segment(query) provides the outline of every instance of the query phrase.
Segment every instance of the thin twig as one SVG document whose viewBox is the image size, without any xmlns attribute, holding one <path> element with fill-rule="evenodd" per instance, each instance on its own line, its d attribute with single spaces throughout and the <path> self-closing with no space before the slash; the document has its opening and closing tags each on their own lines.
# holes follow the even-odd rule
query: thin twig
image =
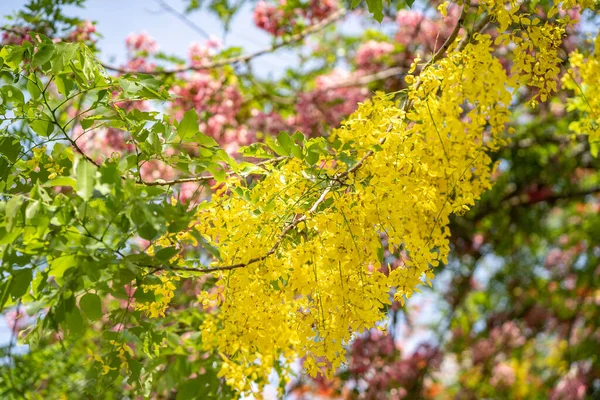
<svg viewBox="0 0 600 400">
<path fill-rule="evenodd" d="M 155 0 L 164 10 L 170 13 L 175 16 L 187 25 L 193 30 L 198 33 L 202 36 L 208 39 L 210 36 L 206 31 L 192 21 L 184 14 L 178 11 L 172 7 L 166 2 L 162 0 Z"/>
<path fill-rule="evenodd" d="M 146 186 L 171 186 L 175 184 L 185 183 L 190 182 L 195 182 L 206 181 L 215 179 L 215 175 L 206 175 L 204 176 L 192 177 L 175 179 L 166 181 L 161 179 L 151 182 L 144 181 L 139 178 L 134 182 L 145 185 Z M 287 156 L 281 156 L 270 159 L 254 164 L 256 166 L 262 166 L 273 163 L 277 163 L 291 157 Z M 229 171 L 225 174 L 228 176 L 237 174 L 237 171 Z"/>
<path fill-rule="evenodd" d="M 273 45 L 257 51 L 238 56 L 227 58 L 209 63 L 193 66 L 185 66 L 177 68 L 158 71 L 143 72 L 146 74 L 153 75 L 170 74 L 174 74 L 187 71 L 196 71 L 210 69 L 241 62 L 245 62 L 255 58 L 275 51 L 285 46 L 299 42 L 309 35 L 320 31 L 332 23 L 342 18 L 347 14 L 347 10 L 342 8 L 332 15 L 316 24 L 309 27 L 303 31 L 289 37 Z M 139 71 L 116 67 L 107 64 L 101 63 L 105 69 L 121 73 L 135 73 Z"/>
</svg>

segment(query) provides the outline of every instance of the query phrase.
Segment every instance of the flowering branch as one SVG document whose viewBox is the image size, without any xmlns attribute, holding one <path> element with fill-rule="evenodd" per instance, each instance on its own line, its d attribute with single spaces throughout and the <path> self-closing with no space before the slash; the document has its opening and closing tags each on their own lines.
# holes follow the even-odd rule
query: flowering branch
<svg viewBox="0 0 600 400">
<path fill-rule="evenodd" d="M 331 180 L 331 182 L 325 189 L 309 210 L 299 217 L 297 216 L 283 228 L 278 238 L 268 252 L 261 256 L 250 259 L 246 262 L 223 266 L 218 266 L 207 268 L 197 268 L 171 267 L 172 270 L 207 273 L 231 270 L 245 267 L 264 260 L 276 252 L 282 243 L 285 236 L 299 224 L 307 219 L 309 215 L 313 214 L 324 201 L 336 184 L 340 184 L 347 176 L 355 172 L 374 154 L 374 150 L 369 150 L 365 154 L 355 165 L 343 172 L 335 175 Z M 468 12 L 470 4 L 470 0 L 466 0 L 464 4 L 461 14 L 451 34 L 442 46 L 422 68 L 421 73 L 441 57 L 455 40 Z M 414 104 L 408 100 L 403 107 L 405 112 Z M 380 141 L 380 144 L 385 143 L 386 139 L 384 136 Z M 420 78 L 415 84 L 417 89 L 420 85 Z M 391 130 L 391 125 L 387 130 Z"/>
</svg>

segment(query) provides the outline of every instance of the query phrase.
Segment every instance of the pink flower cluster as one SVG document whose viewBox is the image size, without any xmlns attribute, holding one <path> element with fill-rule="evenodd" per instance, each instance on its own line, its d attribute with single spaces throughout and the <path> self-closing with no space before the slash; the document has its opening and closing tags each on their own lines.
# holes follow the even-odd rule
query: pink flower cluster
<svg viewBox="0 0 600 400">
<path fill-rule="evenodd" d="M 383 58 L 394 51 L 394 44 L 372 40 L 369 41 L 362 43 L 356 52 L 355 61 L 358 68 L 363 71 L 372 73 L 381 68 L 381 62 Z"/>
<path fill-rule="evenodd" d="M 34 321 L 25 311 L 24 307 L 19 306 L 8 311 L 4 315 L 5 323 L 11 330 L 14 335 L 17 335 L 30 324 Z"/>
<path fill-rule="evenodd" d="M 495 354 L 500 351 L 505 351 L 522 346 L 526 340 L 520 329 L 514 321 L 506 321 L 501 326 L 497 326 L 492 329 L 488 338 L 481 339 L 474 344 L 472 354 L 473 363 L 478 364 L 486 361 Z"/>
<path fill-rule="evenodd" d="M 504 387 L 508 387 L 512 386 L 515 382 L 516 378 L 516 374 L 514 368 L 508 364 L 504 362 L 500 362 L 495 365 L 493 369 L 492 376 L 490 383 L 494 386 Z"/>
<path fill-rule="evenodd" d="M 206 42 L 202 43 L 192 43 L 189 49 L 189 53 L 191 65 L 195 66 L 199 66 L 205 64 L 209 62 L 211 57 L 213 57 L 217 50 L 221 48 L 222 44 L 218 38 L 209 38 Z"/>
<path fill-rule="evenodd" d="M 309 20 L 311 24 L 315 24 L 327 18 L 331 15 L 335 13 L 339 8 L 339 2 L 336 0 L 310 0 L 308 8 L 305 9 L 305 17 Z"/>
<path fill-rule="evenodd" d="M 352 346 L 348 369 L 358 385 L 367 388 L 363 398 L 373 399 L 388 398 L 392 388 L 403 388 L 393 398 L 403 399 L 411 391 L 415 391 L 422 373 L 430 366 L 437 367 L 440 361 L 440 352 L 429 344 L 420 344 L 415 351 L 407 357 L 401 357 L 401 353 L 394 343 L 392 338 L 377 332 L 371 332 L 368 336 L 356 339 Z M 367 385 L 360 385 L 361 381 Z M 413 393 L 414 396 L 420 393 Z"/>
<path fill-rule="evenodd" d="M 339 9 L 339 4 L 338 0 L 310 0 L 307 4 L 291 9 L 287 6 L 287 0 L 280 0 L 278 5 L 261 0 L 256 5 L 253 15 L 253 19 L 257 27 L 266 31 L 275 36 L 280 36 L 286 33 L 292 33 L 294 27 L 298 25 L 313 25 L 327 18 Z"/>
<path fill-rule="evenodd" d="M 285 26 L 284 22 L 286 19 L 286 14 L 283 9 L 276 6 L 265 1 L 261 0 L 256 5 L 253 15 L 253 19 L 256 26 L 266 31 L 275 36 L 282 36 L 285 32 Z M 293 24 L 291 20 L 288 23 Z"/>
<path fill-rule="evenodd" d="M 288 131 L 293 125 L 295 118 L 293 117 L 284 120 L 281 115 L 275 112 L 263 112 L 256 109 L 251 110 L 251 117 L 248 122 L 248 127 L 254 131 L 273 135 L 277 134 L 281 131 Z"/>
<path fill-rule="evenodd" d="M 459 16 L 460 12 L 459 8 L 455 6 L 449 6 L 446 18 L 441 16 L 430 18 L 418 10 L 413 10 L 403 9 L 398 12 L 396 18 L 398 25 L 398 30 L 396 34 L 396 40 L 407 47 L 414 49 L 420 49 L 426 52 L 433 51 L 441 46 L 449 36 Z"/>
<path fill-rule="evenodd" d="M 86 42 L 90 41 L 95 42 L 95 39 L 91 36 L 97 31 L 95 26 L 90 20 L 86 20 L 77 25 L 75 29 L 69 33 L 69 34 L 66 38 L 67 41 L 76 42 Z"/>
<path fill-rule="evenodd" d="M 175 114 L 179 119 L 185 110 L 194 109 L 201 115 L 200 130 L 204 133 L 218 139 L 222 136 L 226 127 L 235 126 L 237 125 L 236 117 L 242 104 L 243 99 L 241 94 L 236 86 L 225 84 L 208 73 L 202 72 L 195 72 L 186 76 L 186 82 L 181 85 L 173 87 L 172 92 L 178 97 L 174 102 L 174 108 Z"/>
<path fill-rule="evenodd" d="M 129 34 L 126 38 L 126 45 L 128 50 L 133 53 L 136 52 L 143 52 L 148 54 L 152 54 L 158 51 L 158 44 L 147 32 L 143 32 L 138 34 L 133 33 Z"/>
<path fill-rule="evenodd" d="M 10 31 L 6 30 L 2 33 L 2 45 L 21 45 L 25 41 L 31 41 L 31 36 L 27 32 L 31 30 L 32 28 L 20 26 L 10 26 Z"/>
<path fill-rule="evenodd" d="M 363 87 L 343 87 L 354 79 L 355 75 L 349 72 L 337 69 L 335 69 L 328 74 L 317 77 L 315 82 L 316 86 L 315 90 L 300 94 L 299 98 L 295 107 L 297 114 L 296 124 L 303 133 L 313 136 L 323 134 L 325 126 L 335 126 L 345 117 L 354 112 L 358 103 L 364 101 L 368 96 L 368 90 Z"/>
<path fill-rule="evenodd" d="M 147 58 L 140 57 L 136 57 L 127 61 L 124 67 L 125 70 L 130 71 L 136 71 L 144 73 L 150 72 L 156 69 L 156 64 L 149 62 Z"/>
<path fill-rule="evenodd" d="M 583 378 L 583 377 L 578 374 L 574 376 L 566 376 L 561 379 L 557 384 L 550 396 L 550 400 L 582 400 L 586 397 L 587 387 L 586 383 Z"/>
</svg>

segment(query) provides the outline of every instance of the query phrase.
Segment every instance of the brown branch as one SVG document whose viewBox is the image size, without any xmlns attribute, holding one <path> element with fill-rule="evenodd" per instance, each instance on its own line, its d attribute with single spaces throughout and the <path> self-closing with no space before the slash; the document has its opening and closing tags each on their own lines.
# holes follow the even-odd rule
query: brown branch
<svg viewBox="0 0 600 400">
<path fill-rule="evenodd" d="M 309 27 L 303 31 L 296 34 L 292 35 L 278 43 L 260 50 L 242 55 L 218 60 L 213 62 L 195 66 L 185 66 L 177 68 L 158 71 L 145 72 L 143 73 L 153 75 L 170 74 L 174 74 L 187 71 L 194 71 L 210 69 L 241 62 L 246 62 L 258 57 L 275 51 L 285 46 L 299 42 L 309 35 L 321 31 L 330 24 L 342 18 L 347 14 L 347 10 L 342 8 L 332 15 L 316 24 Z M 101 63 L 105 69 L 121 73 L 135 73 L 140 71 L 121 68 Z"/>
<path fill-rule="evenodd" d="M 488 26 L 490 22 L 490 18 L 489 15 L 487 15 L 481 19 L 475 26 L 471 32 L 462 39 L 457 47 L 457 50 L 462 50 L 473 36 L 474 36 L 475 33 L 482 33 Z"/>
<path fill-rule="evenodd" d="M 431 58 L 422 68 L 421 73 L 424 71 L 436 61 L 441 58 L 448 49 L 455 41 L 460 30 L 467 16 L 470 5 L 471 0 L 466 0 L 463 5 L 461 13 L 453 30 L 450 35 L 444 43 Z M 413 103 L 411 100 L 407 100 L 404 105 L 403 110 L 406 112 L 412 107 Z M 422 82 L 420 74 L 414 86 L 413 85 L 413 90 L 417 90 L 420 86 Z M 463 49 L 461 48 L 456 50 Z"/>
</svg>

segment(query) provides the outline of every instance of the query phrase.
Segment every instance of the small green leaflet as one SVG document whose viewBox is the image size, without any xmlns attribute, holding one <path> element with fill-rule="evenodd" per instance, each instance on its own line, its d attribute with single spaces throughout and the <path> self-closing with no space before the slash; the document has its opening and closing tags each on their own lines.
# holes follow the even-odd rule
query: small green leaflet
<svg viewBox="0 0 600 400">
<path fill-rule="evenodd" d="M 178 134 L 183 141 L 188 141 L 193 138 L 195 134 L 199 132 L 198 121 L 198 115 L 194 109 L 189 109 L 184 115 L 180 122 L 177 130 Z"/>
<path fill-rule="evenodd" d="M 76 169 L 77 181 L 77 194 L 85 200 L 89 200 L 91 197 L 94 189 L 95 183 L 95 178 L 97 167 L 86 160 L 80 158 Z"/>
<path fill-rule="evenodd" d="M 189 109 L 184 115 L 177 129 L 177 132 L 182 141 L 187 142 L 196 142 L 201 145 L 207 147 L 217 147 L 218 143 L 212 138 L 199 132 L 198 115 L 194 109 Z"/>
<path fill-rule="evenodd" d="M 87 293 L 81 297 L 79 305 L 85 316 L 91 321 L 95 321 L 101 318 L 103 314 L 102 312 L 101 301 L 100 297 L 96 294 L 92 293 Z"/>
</svg>

